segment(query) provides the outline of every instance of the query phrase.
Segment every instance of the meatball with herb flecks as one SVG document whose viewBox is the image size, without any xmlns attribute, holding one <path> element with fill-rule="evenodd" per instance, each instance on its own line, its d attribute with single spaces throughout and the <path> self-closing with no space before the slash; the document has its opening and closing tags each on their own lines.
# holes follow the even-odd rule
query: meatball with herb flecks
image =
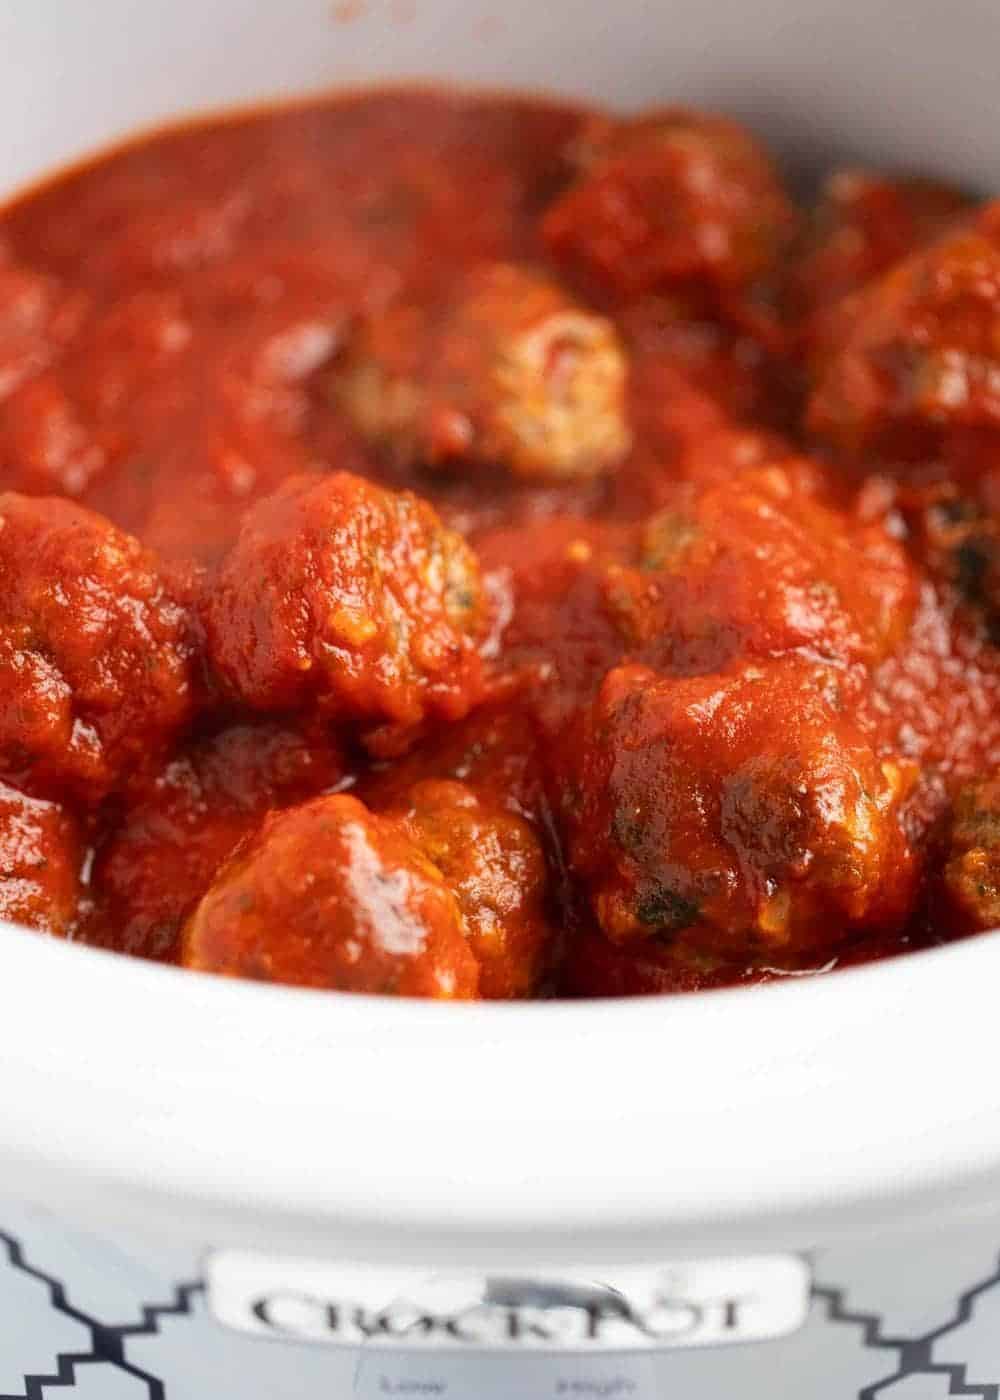
<svg viewBox="0 0 1000 1400">
<path fill-rule="evenodd" d="M 343 775 L 343 761 L 337 745 L 326 734 L 304 732 L 268 721 L 230 726 L 192 742 L 175 754 L 127 804 L 97 853 L 92 879 L 100 894 L 96 916 L 87 932 L 88 942 L 109 943 L 130 954 L 157 959 L 176 959 L 182 922 L 208 888 L 217 871 L 241 841 L 255 832 L 269 811 L 298 803 L 335 785 Z"/>
<path fill-rule="evenodd" d="M 67 791 L 87 802 L 99 800 L 167 746 L 193 717 L 195 700 L 189 616 L 158 570 L 156 559 L 133 538 L 90 511 L 58 498 L 30 498 L 10 493 L 0 495 L 0 776 L 39 795 Z"/>
<path fill-rule="evenodd" d="M 603 933 L 614 942 L 682 939 L 707 953 L 751 958 L 763 952 L 814 959 L 856 932 L 896 928 L 910 911 L 918 863 L 901 826 L 900 809 L 915 776 L 907 765 L 880 758 L 858 717 L 860 679 L 852 673 L 793 654 L 776 660 L 740 661 L 720 673 L 668 679 L 637 665 L 612 670 L 584 721 L 564 739 L 557 765 L 557 791 L 570 868 L 584 884 Z"/>
<path fill-rule="evenodd" d="M 981 215 L 901 262 L 857 296 L 825 350 L 808 409 L 807 426 L 848 456 L 922 462 L 938 453 L 951 434 L 986 431 L 1000 441 L 1000 203 L 987 205 Z"/>
<path fill-rule="evenodd" d="M 788 292 L 789 310 L 798 323 L 807 354 L 815 353 L 837 329 L 839 303 L 890 269 L 896 263 L 943 234 L 969 207 L 969 198 L 952 186 L 923 178 L 896 176 L 864 169 L 841 169 L 826 178 L 790 267 Z"/>
<path fill-rule="evenodd" d="M 254 838 L 239 849 L 222 870 L 189 919 L 182 934 L 182 962 L 189 968 L 256 980 L 346 991 L 444 999 L 476 998 L 480 972 L 468 944 L 459 902 L 436 867 L 419 851 L 400 822 L 373 814 L 353 796 L 322 797 L 269 817 Z"/>
<path fill-rule="evenodd" d="M 967 929 L 982 930 L 1000 928 L 1000 778 L 992 777 L 969 784 L 960 791 L 955 802 L 944 882 L 946 896 Z"/>
<path fill-rule="evenodd" d="M 28 796 L 0 782 L 0 919 L 54 935 L 66 936 L 72 932 L 78 916 L 82 891 L 80 875 L 83 858 L 83 842 L 78 822 L 71 813 L 58 804 Z"/>
<path fill-rule="evenodd" d="M 545 856 L 538 836 L 524 819 L 479 796 L 473 788 L 461 782 L 427 779 L 413 786 L 405 802 L 388 814 L 398 818 L 414 843 L 442 874 L 456 898 L 464 916 L 470 947 L 480 967 L 480 990 L 485 999 L 507 999 L 528 996 L 537 991 L 552 954 L 553 930 L 546 907 L 547 877 Z"/>
<path fill-rule="evenodd" d="M 942 606 L 954 601 L 961 610 L 962 630 L 978 634 L 995 643 L 1000 639 L 1000 519 L 983 508 L 973 495 L 957 490 L 952 482 L 933 481 L 921 484 L 905 483 L 895 491 L 895 501 L 906 526 L 908 547 L 934 585 Z"/>
<path fill-rule="evenodd" d="M 592 477 L 615 467 L 630 447 L 630 436 L 625 417 L 626 358 L 613 324 L 577 303 L 542 275 L 513 264 L 487 264 L 466 274 L 450 297 L 431 307 L 401 302 L 362 326 L 331 380 L 333 397 L 362 434 L 398 463 L 466 474 L 496 466 L 519 478 L 563 480 Z"/>
<path fill-rule="evenodd" d="M 295 477 L 246 513 L 236 543 L 207 584 L 201 608 L 209 658 L 226 693 L 256 711 L 309 714 L 407 729 L 430 717 L 453 719 L 463 716 L 481 695 L 481 662 L 476 647 L 486 610 L 476 559 L 459 535 L 444 527 L 431 507 L 411 494 L 389 491 L 344 472 L 325 477 Z"/>
<path fill-rule="evenodd" d="M 607 573 L 607 603 L 630 650 L 673 670 L 714 669 L 724 657 L 742 652 L 764 656 L 798 647 L 830 660 L 874 662 L 888 653 L 904 634 L 915 604 L 918 584 L 907 554 L 877 521 L 863 524 L 822 498 L 816 474 L 809 463 L 795 460 L 744 471 L 726 484 L 678 491 L 676 503 L 660 510 L 639 529 L 638 568 L 610 567 Z"/>
<path fill-rule="evenodd" d="M 746 129 L 721 116 L 671 107 L 617 123 L 598 116 L 579 140 L 580 177 L 548 210 L 542 226 L 543 237 L 555 260 L 587 286 L 615 301 L 629 301 L 652 292 L 683 293 L 749 330 L 769 333 L 775 321 L 770 285 L 795 229 L 795 214 L 770 157 Z"/>
</svg>

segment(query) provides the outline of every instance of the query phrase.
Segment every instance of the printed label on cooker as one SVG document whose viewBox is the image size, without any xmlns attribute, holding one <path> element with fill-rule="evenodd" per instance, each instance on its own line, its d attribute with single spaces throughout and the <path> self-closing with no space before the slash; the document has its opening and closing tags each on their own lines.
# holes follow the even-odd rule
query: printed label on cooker
<svg viewBox="0 0 1000 1400">
<path fill-rule="evenodd" d="M 779 1337 L 799 1328 L 808 1314 L 810 1278 L 806 1264 L 796 1256 L 781 1255 L 669 1263 L 611 1270 L 605 1278 L 580 1270 L 472 1273 L 380 1268 L 221 1250 L 210 1257 L 207 1269 L 208 1301 L 216 1319 L 232 1328 L 264 1336 L 353 1347 L 421 1349 L 552 1351 L 648 1350 L 721 1345 Z"/>
</svg>

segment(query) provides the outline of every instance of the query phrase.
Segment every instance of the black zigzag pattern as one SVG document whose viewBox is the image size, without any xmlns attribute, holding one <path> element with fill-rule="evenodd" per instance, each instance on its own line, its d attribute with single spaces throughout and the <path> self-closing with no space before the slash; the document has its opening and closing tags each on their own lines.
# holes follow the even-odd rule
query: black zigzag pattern
<svg viewBox="0 0 1000 1400">
<path fill-rule="evenodd" d="M 162 1317 L 190 1314 L 193 1299 L 204 1287 L 200 1281 L 179 1285 L 169 1303 L 142 1306 L 140 1323 L 113 1326 L 104 1324 L 69 1302 L 63 1282 L 29 1263 L 20 1242 L 4 1231 L 0 1231 L 0 1243 L 11 1266 L 42 1283 L 46 1288 L 52 1309 L 87 1328 L 90 1336 L 90 1351 L 57 1354 L 55 1372 L 25 1375 L 22 1395 L 2 1394 L 0 1400 L 45 1400 L 49 1391 L 75 1386 L 77 1369 L 87 1365 L 110 1364 L 127 1373 L 144 1385 L 149 1400 L 167 1400 L 162 1380 L 129 1362 L 125 1355 L 125 1342 L 131 1337 L 157 1334 Z"/>
<path fill-rule="evenodd" d="M 847 1307 L 845 1289 L 814 1284 L 811 1291 L 813 1300 L 823 1302 L 826 1306 L 828 1319 L 833 1323 L 849 1325 L 859 1328 L 863 1345 L 872 1350 L 895 1351 L 897 1364 L 901 1368 L 908 1339 L 889 1335 L 884 1332 L 882 1319 L 878 1314 L 860 1311 Z M 890 1381 L 897 1379 L 905 1372 L 897 1370 L 871 1387 L 867 1387 L 859 1393 L 858 1400 L 868 1400 Z"/>
<path fill-rule="evenodd" d="M 865 1346 L 874 1349 L 898 1350 L 907 1344 L 907 1339 L 884 1334 L 882 1330 L 882 1320 L 879 1315 L 850 1309 L 846 1303 L 846 1290 L 827 1286 L 813 1285 L 812 1298 L 826 1304 L 828 1317 L 833 1322 L 860 1327 L 862 1340 Z"/>
<path fill-rule="evenodd" d="M 176 1286 L 172 1301 L 164 1304 L 141 1305 L 142 1322 L 103 1328 L 102 1330 L 111 1334 L 122 1342 L 131 1337 L 157 1335 L 160 1322 L 164 1318 L 191 1315 L 193 1300 L 204 1291 L 204 1283 L 199 1280 Z"/>
<path fill-rule="evenodd" d="M 966 1379 L 967 1368 L 964 1364 L 950 1365 L 933 1362 L 923 1350 L 920 1343 L 914 1343 L 912 1351 L 903 1357 L 899 1370 L 871 1386 L 864 1388 L 859 1394 L 858 1400 L 875 1400 L 892 1386 L 914 1376 L 941 1376 L 948 1379 L 948 1397 L 969 1397 L 973 1400 L 998 1400 L 1000 1389 L 999 1383 L 971 1384 Z"/>
<path fill-rule="evenodd" d="M 844 1290 L 815 1286 L 812 1295 L 826 1302 L 830 1320 L 861 1326 L 864 1344 L 868 1347 L 898 1351 L 897 1370 L 860 1391 L 858 1400 L 875 1400 L 892 1386 L 914 1375 L 934 1375 L 948 1379 L 948 1396 L 969 1397 L 973 1400 L 1000 1400 L 1000 1381 L 975 1384 L 967 1380 L 967 1364 L 936 1362 L 933 1357 L 933 1348 L 940 1339 L 959 1328 L 970 1320 L 977 1299 L 1000 1283 L 1000 1258 L 997 1267 L 992 1273 L 960 1295 L 955 1312 L 948 1322 L 917 1338 L 910 1338 L 888 1335 L 883 1332 L 881 1319 L 877 1315 L 852 1311 L 846 1307 Z"/>
<path fill-rule="evenodd" d="M 978 1400 L 1000 1400 L 1000 1380 L 975 1384 L 967 1380 L 967 1365 L 963 1363 L 943 1363 L 933 1361 L 933 1347 L 942 1338 L 958 1329 L 970 1320 L 977 1299 L 1000 1283 L 1000 1257 L 996 1267 L 987 1277 L 960 1294 L 954 1315 L 948 1322 L 907 1344 L 902 1353 L 898 1373 L 861 1394 L 858 1400 L 875 1400 L 890 1384 L 916 1373 L 938 1375 L 948 1378 L 949 1396 L 974 1397 Z"/>
</svg>

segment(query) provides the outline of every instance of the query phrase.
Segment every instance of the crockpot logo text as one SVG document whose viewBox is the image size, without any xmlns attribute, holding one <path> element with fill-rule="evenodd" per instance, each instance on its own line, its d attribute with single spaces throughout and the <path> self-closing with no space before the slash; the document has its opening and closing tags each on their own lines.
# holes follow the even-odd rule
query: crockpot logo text
<svg viewBox="0 0 1000 1400">
<path fill-rule="evenodd" d="M 220 1250 L 208 1255 L 206 1277 L 208 1305 L 214 1317 L 226 1326 L 261 1336 L 353 1348 L 428 1350 L 436 1349 L 556 1352 L 636 1351 L 726 1344 L 782 1336 L 800 1327 L 808 1314 L 810 1281 L 806 1262 L 793 1255 L 750 1256 L 609 1268 L 607 1276 L 594 1278 L 581 1270 L 500 1275 L 491 1271 L 431 1272 L 418 1268 L 275 1256 L 253 1251 Z"/>
<path fill-rule="evenodd" d="M 285 1338 L 322 1339 L 341 1344 L 542 1349 L 642 1347 L 696 1344 L 702 1335 L 720 1341 L 741 1339 L 746 1311 L 755 1301 L 751 1295 L 692 1299 L 662 1294 L 643 1307 L 612 1291 L 548 1288 L 546 1297 L 537 1297 L 538 1289 L 528 1289 L 521 1299 L 507 1281 L 487 1281 L 484 1296 L 448 1310 L 418 1302 L 398 1299 L 380 1308 L 348 1299 L 333 1299 L 294 1289 L 267 1292 L 249 1302 L 255 1323 Z"/>
</svg>

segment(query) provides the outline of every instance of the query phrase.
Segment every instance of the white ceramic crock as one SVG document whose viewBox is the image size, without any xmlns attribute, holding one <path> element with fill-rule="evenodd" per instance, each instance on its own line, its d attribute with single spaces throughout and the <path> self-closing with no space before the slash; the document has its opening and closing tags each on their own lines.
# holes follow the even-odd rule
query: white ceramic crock
<svg viewBox="0 0 1000 1400">
<path fill-rule="evenodd" d="M 720 1397 L 997 1396 L 1000 1379 L 1000 1087 L 994 1061 L 998 936 L 835 977 L 673 1000 L 559 1005 L 441 1006 L 227 984 L 4 930 L 0 957 L 0 1396 L 45 1396 L 56 1383 L 102 1400 L 141 1395 L 196 1400 L 437 1393 L 458 1400 L 559 1395 Z M 996 115 L 1000 12 L 994 1 L 772 0 L 711 5 L 688 0 L 378 0 L 334 6 L 327 0 L 7 0 L 0 8 L 0 190 L 7 191 L 126 132 L 182 113 L 376 78 L 421 76 L 540 88 L 633 106 L 668 99 L 722 106 L 752 121 L 798 166 L 856 157 L 912 166 L 1000 189 Z M 625 1313 L 586 1332 L 568 1294 L 554 1310 L 537 1293 L 596 1279 L 630 1301 Z M 363 1345 L 343 1322 L 343 1302 L 421 1302 L 423 1325 L 380 1323 Z M 738 1296 L 744 1314 L 729 1330 L 711 1321 L 711 1307 Z M 468 1312 L 487 1274 L 506 1303 Z M 632 1327 L 651 1299 L 657 1323 Z"/>
</svg>

